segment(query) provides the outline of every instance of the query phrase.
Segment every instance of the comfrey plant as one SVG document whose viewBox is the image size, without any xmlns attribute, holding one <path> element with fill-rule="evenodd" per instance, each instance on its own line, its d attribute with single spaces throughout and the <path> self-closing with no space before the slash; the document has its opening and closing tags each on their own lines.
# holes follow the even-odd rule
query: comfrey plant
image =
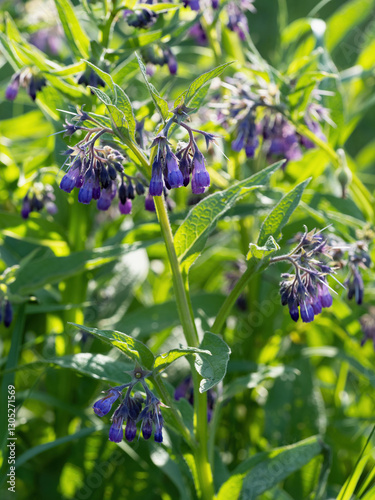
<svg viewBox="0 0 375 500">
<path fill-rule="evenodd" d="M 154 431 L 154 440 L 159 443 L 163 443 L 163 437 L 162 433 L 163 425 L 163 418 L 160 409 L 163 405 L 148 387 L 145 378 L 152 373 L 144 371 L 139 367 L 136 367 L 133 372 L 129 373 L 132 377 L 132 382 L 111 388 L 106 391 L 106 396 L 97 401 L 93 406 L 94 412 L 100 417 L 107 415 L 110 411 L 114 403 L 119 399 L 120 404 L 113 414 L 111 427 L 109 433 L 109 440 L 117 443 L 123 441 L 123 430 L 122 426 L 125 421 L 125 439 L 129 442 L 133 441 L 136 436 L 137 430 L 137 425 L 140 421 L 140 427 L 144 440 L 149 439 Z M 145 400 L 140 392 L 135 392 L 133 396 L 131 394 L 133 389 L 137 384 L 141 384 L 146 394 Z M 124 398 L 122 394 L 126 388 L 126 393 Z"/>
<path fill-rule="evenodd" d="M 332 265 L 331 249 L 320 233 L 315 230 L 308 232 L 306 230 L 297 247 L 286 256 L 274 257 L 270 262 L 277 262 L 281 260 L 287 260 L 294 266 L 294 274 L 282 274 L 283 281 L 280 284 L 280 292 L 282 305 L 288 305 L 290 316 L 294 321 L 298 321 L 299 317 L 306 323 L 313 321 L 315 316 L 321 313 L 323 308 L 329 308 L 332 304 L 332 298 L 327 280 L 327 276 L 331 276 L 335 273 L 335 269 Z"/>
<path fill-rule="evenodd" d="M 8 86 L 5 92 L 5 98 L 12 101 L 16 99 L 20 88 L 25 88 L 28 94 L 33 101 L 35 101 L 37 94 L 46 84 L 46 80 L 44 76 L 40 75 L 40 72 L 30 67 L 26 67 L 16 72 L 12 77 L 11 81 Z"/>
<path fill-rule="evenodd" d="M 279 87 L 273 83 L 269 83 L 259 78 L 256 82 L 250 84 L 244 74 L 238 74 L 232 78 L 228 78 L 226 85 L 230 91 L 227 107 L 221 107 L 219 118 L 232 132 L 233 138 L 231 145 L 233 151 L 239 152 L 244 149 L 247 157 L 253 158 L 257 149 L 261 145 L 264 152 L 268 158 L 284 158 L 289 161 L 299 160 L 302 156 L 302 148 L 310 149 L 315 147 L 315 143 L 309 138 L 300 133 L 293 122 Z M 333 124 L 329 117 L 328 112 L 319 102 L 319 94 L 317 90 L 311 97 L 311 101 L 306 108 L 303 121 L 305 126 L 320 140 L 325 142 L 326 138 L 323 132 L 321 123 L 325 122 Z M 290 92 L 293 92 L 293 85 L 289 84 Z"/>
<path fill-rule="evenodd" d="M 31 188 L 29 189 L 22 202 L 21 215 L 24 219 L 28 218 L 31 212 L 40 212 L 44 207 L 50 215 L 55 215 L 57 211 L 57 207 L 55 203 L 55 197 L 53 189 L 51 185 L 40 182 L 35 182 Z"/>
</svg>

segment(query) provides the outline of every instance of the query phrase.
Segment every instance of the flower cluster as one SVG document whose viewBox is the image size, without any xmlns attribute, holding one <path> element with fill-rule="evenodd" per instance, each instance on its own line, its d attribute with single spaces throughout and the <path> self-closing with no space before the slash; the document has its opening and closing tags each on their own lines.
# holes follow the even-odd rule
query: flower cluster
<svg viewBox="0 0 375 500">
<path fill-rule="evenodd" d="M 332 297 L 330 293 L 330 288 L 327 282 L 327 277 L 332 276 L 335 272 L 335 267 L 333 267 L 331 254 L 332 248 L 328 246 L 326 241 L 319 232 L 314 230 L 304 233 L 297 247 L 289 255 L 271 258 L 271 262 L 288 261 L 293 265 L 295 273 L 291 274 L 283 274 L 280 286 L 281 303 L 288 306 L 291 318 L 297 322 L 300 316 L 303 322 L 309 322 L 313 321 L 315 316 L 321 313 L 323 308 L 329 308 L 332 304 Z"/>
<path fill-rule="evenodd" d="M 344 283 L 348 290 L 348 300 L 355 298 L 356 303 L 360 306 L 363 302 L 364 290 L 364 284 L 361 271 L 368 269 L 373 265 L 369 254 L 368 243 L 372 241 L 374 237 L 374 232 L 365 228 L 357 233 L 358 241 L 349 244 L 338 238 L 332 239 L 329 243 L 336 248 L 332 253 L 332 257 L 337 268 L 344 269 L 348 269 L 348 275 Z"/>
<path fill-rule="evenodd" d="M 247 19 L 246 15 L 246 11 L 253 13 L 256 11 L 253 5 L 253 0 L 241 0 L 238 2 L 229 2 L 226 9 L 228 16 L 228 20 L 227 27 L 232 31 L 238 34 L 239 38 L 242 40 L 246 40 L 246 32 L 249 33 L 249 28 Z"/>
<path fill-rule="evenodd" d="M 350 300 L 354 297 L 357 304 L 361 305 L 363 301 L 364 289 L 364 285 L 360 269 L 370 268 L 371 264 L 371 259 L 368 253 L 368 248 L 365 242 L 359 241 L 351 247 L 348 253 L 348 259 L 349 275 L 344 284 L 348 287 L 348 299 Z"/>
<path fill-rule="evenodd" d="M 31 211 L 40 212 L 44 208 L 46 208 L 47 212 L 52 215 L 56 214 L 57 210 L 57 205 L 53 202 L 55 201 L 55 197 L 52 186 L 48 184 L 44 184 L 40 182 L 36 182 L 28 191 L 24 198 L 22 203 L 21 214 L 22 218 L 27 219 Z"/>
<path fill-rule="evenodd" d="M 178 68 L 178 64 L 176 58 L 172 52 L 172 50 L 167 45 L 159 43 L 155 43 L 149 45 L 142 50 L 142 54 L 143 58 L 147 65 L 147 72 L 151 77 L 154 72 L 154 65 L 162 66 L 167 65 L 171 75 L 176 75 Z"/>
<path fill-rule="evenodd" d="M 13 309 L 11 304 L 9 300 L 5 298 L 4 304 L 0 299 L 0 322 L 3 321 L 4 326 L 8 328 L 12 322 L 13 318 Z"/>
<path fill-rule="evenodd" d="M 103 87 L 103 89 L 106 85 L 104 81 L 92 68 L 88 67 L 87 69 L 78 76 L 77 83 L 85 86 L 96 87 L 94 88 Z M 93 94 L 92 90 L 91 93 Z"/>
<path fill-rule="evenodd" d="M 186 398 L 191 405 L 195 404 L 194 403 L 194 393 L 193 380 L 191 375 L 186 377 L 176 389 L 174 395 L 175 400 L 178 401 L 182 398 Z M 211 420 L 216 398 L 216 394 L 214 390 L 210 389 L 207 392 L 207 419 L 209 423 Z"/>
<path fill-rule="evenodd" d="M 124 436 L 123 425 L 125 422 L 125 439 L 130 442 L 135 439 L 137 432 L 137 424 L 141 422 L 140 428 L 144 439 L 148 440 L 154 432 L 154 440 L 160 444 L 163 440 L 163 419 L 160 408 L 162 404 L 154 394 L 149 389 L 145 381 L 148 373 L 136 367 L 132 374 L 132 380 L 130 383 L 115 387 L 106 391 L 106 396 L 95 402 L 93 406 L 94 411 L 100 418 L 109 413 L 114 403 L 120 399 L 120 404 L 114 412 L 112 418 L 112 423 L 109 433 L 109 440 L 117 443 L 122 441 Z M 132 389 L 140 382 L 146 394 L 146 400 L 140 392 L 135 392 L 132 397 Z M 127 389 L 124 398 L 122 392 Z"/>
<path fill-rule="evenodd" d="M 232 149 L 237 152 L 244 150 L 248 158 L 254 157 L 257 147 L 261 144 L 267 157 L 285 158 L 288 162 L 300 159 L 302 155 L 302 148 L 309 149 L 315 147 L 314 143 L 308 138 L 297 132 L 296 128 L 286 115 L 286 111 L 281 103 L 280 90 L 274 85 L 267 85 L 261 86 L 251 85 L 242 74 L 238 74 L 233 78 L 228 79 L 228 85 L 231 91 L 231 95 L 229 99 L 227 108 L 221 110 L 220 115 L 221 121 L 232 127 L 233 134 Z M 319 140 L 327 141 L 320 124 L 324 122 L 331 123 L 326 109 L 317 102 L 312 101 L 306 109 L 304 120 L 306 126 Z"/>
<path fill-rule="evenodd" d="M 27 67 L 15 73 L 12 77 L 11 81 L 8 86 L 5 92 L 5 98 L 9 100 L 15 100 L 18 94 L 20 87 L 25 88 L 28 94 L 33 101 L 35 101 L 37 93 L 46 85 L 46 81 L 44 77 Z"/>
<path fill-rule="evenodd" d="M 65 126 L 66 134 L 71 135 L 78 130 L 83 130 L 87 131 L 85 138 L 74 146 L 70 147 L 65 153 L 68 157 L 70 167 L 60 182 L 60 188 L 69 193 L 75 188 L 79 189 L 78 202 L 88 204 L 93 200 L 97 201 L 97 209 L 104 211 L 108 210 L 117 194 L 119 211 L 123 214 L 130 214 L 132 207 L 132 201 L 136 195 L 142 195 L 146 192 L 144 185 L 140 179 L 135 179 L 125 173 L 122 163 L 125 159 L 122 153 L 108 145 L 101 146 L 95 146 L 96 141 L 106 132 L 112 132 L 108 129 L 98 128 L 88 128 L 67 122 Z M 81 111 L 79 117 L 81 121 L 91 118 L 85 113 Z"/>
<path fill-rule="evenodd" d="M 128 25 L 137 28 L 146 29 L 151 27 L 156 21 L 158 17 L 156 13 L 151 10 L 147 8 L 138 9 L 134 10 L 126 9 L 123 14 L 126 21 Z"/>
<path fill-rule="evenodd" d="M 172 123 L 175 123 L 175 117 L 169 121 L 164 129 L 153 141 L 152 146 L 157 146 L 157 152 L 154 158 L 152 169 L 152 175 L 149 190 L 150 195 L 155 196 L 161 196 L 164 187 L 170 189 L 188 185 L 191 177 L 192 193 L 201 195 L 210 184 L 210 177 L 205 165 L 205 159 L 198 147 L 192 131 L 202 134 L 205 138 L 207 144 L 214 140 L 214 136 L 205 132 L 193 129 L 177 119 L 177 123 L 187 131 L 189 135 L 189 142 L 178 150 L 175 155 L 171 149 L 167 138 L 169 128 Z M 178 108 L 175 112 L 175 116 L 181 116 Z"/>
</svg>

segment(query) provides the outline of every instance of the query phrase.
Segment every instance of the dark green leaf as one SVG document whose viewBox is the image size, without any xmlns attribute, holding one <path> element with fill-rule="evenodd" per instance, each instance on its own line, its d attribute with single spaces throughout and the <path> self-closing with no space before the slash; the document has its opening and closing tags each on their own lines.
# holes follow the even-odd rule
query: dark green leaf
<svg viewBox="0 0 375 500">
<path fill-rule="evenodd" d="M 281 199 L 281 200 L 266 218 L 261 227 L 257 244 L 260 246 L 266 245 L 265 244 L 271 235 L 276 239 L 280 237 L 282 228 L 283 228 L 298 205 L 302 197 L 305 188 L 311 179 L 307 179 L 299 184 L 291 191 Z"/>
<path fill-rule="evenodd" d="M 195 367 L 198 372 L 203 378 L 200 384 L 199 390 L 201 393 L 206 391 L 218 384 L 225 376 L 231 351 L 228 345 L 217 335 L 210 332 L 205 332 L 203 340 L 200 345 L 200 348 L 207 351 L 211 354 L 205 354 L 201 353 L 196 355 Z"/>
<path fill-rule="evenodd" d="M 88 332 L 110 345 L 117 348 L 127 356 L 139 364 L 143 367 L 151 370 L 154 363 L 154 356 L 150 349 L 146 345 L 130 336 L 123 333 L 111 330 L 101 330 L 94 328 L 86 327 L 86 326 L 73 323 L 70 323 L 78 329 Z"/>
<path fill-rule="evenodd" d="M 283 160 L 270 166 L 247 179 L 238 183 L 223 191 L 220 191 L 205 198 L 198 204 L 192 208 L 186 218 L 178 229 L 174 237 L 174 242 L 177 255 L 184 266 L 186 270 L 191 266 L 204 248 L 208 235 L 215 225 L 218 219 L 234 206 L 235 203 L 250 191 L 265 184 L 268 180 L 271 174 L 277 170 L 282 165 Z"/>
</svg>

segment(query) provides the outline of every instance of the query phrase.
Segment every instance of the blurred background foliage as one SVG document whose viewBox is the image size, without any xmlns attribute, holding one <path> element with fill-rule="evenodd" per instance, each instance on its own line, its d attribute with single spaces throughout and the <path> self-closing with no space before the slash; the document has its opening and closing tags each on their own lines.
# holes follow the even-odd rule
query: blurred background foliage
<svg viewBox="0 0 375 500">
<path fill-rule="evenodd" d="M 53 1 L 3 1 L 0 22 L 4 55 L 0 57 L 0 188 L 1 272 L 16 265 L 16 279 L 6 275 L 16 314 L 10 329 L 0 325 L 2 384 L 1 408 L 5 408 L 8 384 L 15 384 L 17 401 L 17 499 L 65 499 L 194 499 L 188 455 L 180 438 L 171 427 L 162 448 L 144 441 L 115 445 L 107 440 L 108 422 L 99 420 L 90 409 L 101 390 L 110 386 L 103 366 L 110 360 L 94 356 L 101 353 L 120 364 L 119 355 L 93 337 L 68 327 L 70 321 L 100 328 L 115 328 L 145 342 L 156 354 L 183 342 L 165 251 L 155 215 L 144 211 L 141 199 L 135 200 L 132 216 L 119 216 L 115 210 L 100 214 L 91 206 L 78 205 L 75 194 L 67 196 L 58 189 L 57 178 L 69 140 L 59 134 L 67 112 L 84 103 L 87 111 L 104 114 L 103 104 L 77 81 L 74 70 L 58 85 L 63 68 L 75 64 L 82 72 L 81 59 L 64 36 Z M 166 66 L 158 67 L 150 80 L 170 104 L 195 77 L 221 63 L 237 60 L 223 75 L 223 80 L 241 70 L 251 80 L 263 60 L 283 75 L 292 74 L 293 65 L 320 47 L 316 67 L 335 75 L 334 79 L 324 79 L 322 87 L 334 92 L 324 100 L 336 127 L 325 127 L 331 149 L 344 148 L 353 178 L 343 199 L 335 162 L 325 149 L 314 148 L 273 176 L 269 187 L 252 193 L 220 220 L 208 240 L 205 251 L 189 272 L 192 303 L 201 332 L 209 328 L 233 281 L 242 274 L 249 242 L 255 242 L 263 219 L 284 193 L 307 177 L 313 177 L 297 210 L 283 232 L 281 247 L 288 250 L 292 238 L 306 226 L 310 229 L 327 227 L 349 244 L 374 233 L 375 143 L 374 85 L 375 81 L 375 5 L 371 0 L 331 1 L 264 0 L 255 2 L 256 13 L 248 14 L 251 39 L 243 42 L 220 21 L 212 29 L 211 36 L 219 36 L 219 49 L 197 44 L 185 27 L 198 15 L 189 9 L 172 10 L 159 18 L 156 25 L 138 35 L 118 19 L 107 54 L 112 78 L 130 95 L 138 121 L 145 119 L 145 129 L 150 139 L 159 123 L 134 59 L 134 49 L 164 35 L 178 62 L 178 72 L 172 78 Z M 365 297 L 362 306 L 347 300 L 347 291 L 335 285 L 334 305 L 309 324 L 293 323 L 279 301 L 278 286 L 285 264 L 277 264 L 254 278 L 229 318 L 222 334 L 232 350 L 223 392 L 241 376 L 240 390 L 229 398 L 218 399 L 214 465 L 216 489 L 249 456 L 320 434 L 331 452 L 316 458 L 257 498 L 265 499 L 352 498 L 367 500 L 375 499 L 373 439 L 364 450 L 374 422 L 375 355 L 372 341 L 360 346 L 363 335 L 360 320 L 375 302 L 374 269 L 364 271 Z M 228 160 L 217 150 L 210 149 L 207 158 L 215 192 L 265 167 L 268 160 L 260 153 L 252 160 L 230 150 L 233 131 L 218 124 L 212 103 L 219 103 L 231 92 L 215 80 L 198 114 L 192 116 L 192 123 L 217 135 Z M 23 90 L 14 102 L 4 100 L 4 92 L 16 68 L 10 64 L 5 40 L 19 41 L 16 26 L 27 41 L 39 30 L 49 28 L 58 38 L 58 51 L 45 48 L 52 65 L 45 69 L 48 82 L 34 104 Z M 88 57 L 100 52 L 101 24 L 108 2 L 74 2 L 76 14 L 92 43 Z M 23 196 L 37 182 L 53 185 L 57 214 L 32 213 L 26 222 L 20 215 Z M 169 216 L 175 231 L 195 200 L 187 188 L 172 193 L 175 206 Z M 168 382 L 175 388 L 190 371 L 186 362 L 180 360 L 168 369 Z M 41 68 L 45 62 L 40 54 L 24 44 L 26 57 Z M 7 416 L 1 410 L 0 421 L 3 451 Z M 322 468 L 330 475 L 321 479 L 322 495 L 314 497 Z M 4 498 L 12 498 L 4 484 L 4 461 L 2 471 Z M 311 31 L 311 18 L 320 18 L 325 24 L 315 24 Z M 337 274 L 342 283 L 346 277 L 345 269 Z"/>
</svg>

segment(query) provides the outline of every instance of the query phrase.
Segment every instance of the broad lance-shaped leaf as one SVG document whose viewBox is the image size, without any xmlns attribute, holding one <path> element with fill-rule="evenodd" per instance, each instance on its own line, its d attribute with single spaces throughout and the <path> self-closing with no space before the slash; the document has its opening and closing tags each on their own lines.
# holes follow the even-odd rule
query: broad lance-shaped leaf
<svg viewBox="0 0 375 500">
<path fill-rule="evenodd" d="M 81 273 L 85 270 L 101 266 L 133 251 L 137 250 L 143 246 L 143 244 L 136 244 L 134 245 L 118 245 L 98 248 L 93 250 L 86 250 L 61 257 L 55 256 L 38 258 L 30 262 L 23 263 L 17 272 L 16 279 L 10 286 L 11 292 L 14 293 L 24 294 L 31 293 L 47 284 L 52 284 L 71 276 Z"/>
<path fill-rule="evenodd" d="M 114 94 L 115 96 L 114 83 L 112 77 L 106 72 L 101 69 L 88 60 L 83 60 L 86 64 L 92 68 L 102 79 L 105 82 L 108 87 Z"/>
<path fill-rule="evenodd" d="M 86 59 L 89 57 L 89 53 L 90 41 L 80 24 L 74 12 L 73 6 L 69 0 L 55 0 L 55 4 L 66 36 L 70 46 L 75 54 L 79 57 L 80 56 Z"/>
<path fill-rule="evenodd" d="M 277 170 L 284 162 L 280 161 L 266 168 L 247 179 L 238 183 L 223 191 L 219 191 L 205 198 L 198 204 L 192 208 L 186 218 L 178 229 L 174 237 L 174 243 L 179 260 L 184 263 L 185 270 L 188 270 L 200 254 L 204 247 L 209 233 L 214 227 L 219 218 L 232 208 L 238 200 L 239 200 L 251 190 L 265 185 L 271 174 Z"/>
<path fill-rule="evenodd" d="M 152 84 L 149 83 L 147 76 L 146 69 L 144 65 L 142 60 L 136 52 L 137 60 L 147 87 L 151 97 L 155 105 L 156 109 L 160 114 L 164 121 L 167 119 L 169 114 L 168 103 L 162 98 L 160 96 Z"/>
<path fill-rule="evenodd" d="M 254 500 L 262 493 L 269 490 L 293 473 L 308 463 L 315 457 L 325 451 L 326 447 L 322 440 L 319 436 L 314 436 L 294 444 L 275 449 L 271 451 L 257 454 L 244 462 L 238 467 L 234 471 L 233 475 L 222 485 L 217 496 L 217 500 L 226 500 L 229 498 L 232 500 Z"/>
<path fill-rule="evenodd" d="M 114 126 L 121 131 L 124 127 L 127 130 L 130 136 L 134 141 L 136 124 L 132 107 L 129 97 L 125 93 L 117 84 L 113 84 L 113 89 L 112 96 L 110 96 L 99 88 L 89 87 L 106 106 L 109 115 Z"/>
<path fill-rule="evenodd" d="M 184 356 L 195 354 L 202 354 L 211 355 L 210 350 L 203 350 L 199 348 L 191 347 L 187 347 L 185 348 L 176 348 L 169 351 L 165 353 L 158 355 L 155 359 L 154 368 L 153 373 L 156 374 L 162 371 L 168 367 L 172 363 L 178 359 Z"/>
<path fill-rule="evenodd" d="M 250 243 L 250 249 L 247 255 L 247 260 L 248 260 L 253 257 L 257 259 L 261 259 L 280 249 L 280 247 L 274 239 L 273 236 L 269 236 L 264 246 L 259 246 L 253 243 Z"/>
<path fill-rule="evenodd" d="M 28 364 L 18 366 L 17 370 L 28 369 L 33 369 L 43 365 L 53 365 L 57 367 L 65 368 L 73 370 L 83 375 L 96 379 L 115 383 L 120 385 L 130 381 L 130 376 L 125 372 L 133 369 L 135 364 L 126 362 L 119 360 L 115 360 L 109 356 L 100 354 L 84 353 L 79 353 L 75 354 L 42 360 Z"/>
<path fill-rule="evenodd" d="M 205 332 L 203 340 L 200 345 L 200 348 L 206 351 L 210 354 L 202 353 L 196 355 L 195 367 L 198 372 L 203 378 L 200 384 L 199 391 L 202 393 L 213 387 L 221 381 L 225 376 L 231 351 L 228 345 L 217 335 L 210 332 Z"/>
<path fill-rule="evenodd" d="M 141 366 L 150 370 L 152 369 L 154 362 L 154 356 L 151 350 L 146 345 L 130 336 L 120 332 L 109 330 L 101 330 L 94 328 L 86 327 L 86 326 L 73 323 L 69 323 L 77 328 L 92 334 L 108 344 L 119 349 L 123 353 Z"/>
<path fill-rule="evenodd" d="M 185 106 L 189 106 L 199 90 L 214 78 L 220 75 L 224 70 L 228 66 L 233 63 L 231 62 L 225 63 L 201 75 L 197 78 L 191 83 L 185 96 Z"/>
<path fill-rule="evenodd" d="M 271 235 L 277 240 L 281 235 L 281 230 L 287 223 L 290 217 L 297 207 L 302 197 L 304 190 L 311 179 L 311 177 L 299 184 L 291 191 L 280 200 L 280 201 L 267 217 L 261 227 L 257 244 L 260 246 L 264 246 Z"/>
</svg>

